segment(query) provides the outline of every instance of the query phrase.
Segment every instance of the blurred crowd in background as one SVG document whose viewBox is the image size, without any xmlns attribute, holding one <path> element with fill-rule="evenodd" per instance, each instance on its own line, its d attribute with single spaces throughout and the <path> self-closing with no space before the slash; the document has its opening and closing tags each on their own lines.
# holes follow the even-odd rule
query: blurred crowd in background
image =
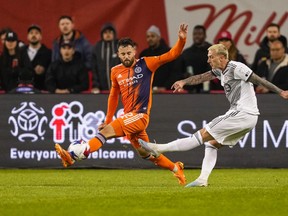
<svg viewBox="0 0 288 216">
<path fill-rule="evenodd" d="M 1 41 L 0 68 L 0 93 L 52 93 L 59 94 L 82 93 L 91 93 L 96 94 L 109 92 L 111 86 L 110 79 L 110 71 L 113 66 L 121 63 L 117 55 L 117 27 L 110 23 L 104 23 L 100 32 L 101 40 L 92 45 L 79 29 L 75 29 L 73 19 L 67 15 L 63 15 L 58 19 L 59 35 L 56 35 L 52 45 L 42 44 L 42 27 L 36 24 L 27 27 L 27 42 L 18 38 L 18 34 L 9 27 L 3 27 L 0 32 Z M 288 56 L 287 39 L 281 33 L 279 25 L 272 23 L 266 27 L 266 34 L 255 54 L 253 63 L 249 65 L 233 41 L 233 35 L 228 31 L 220 32 L 217 42 L 226 46 L 229 51 L 229 59 L 239 61 L 247 65 L 257 74 L 273 83 L 282 89 L 288 90 Z M 179 58 L 158 68 L 154 77 L 153 88 L 153 93 L 171 93 L 171 86 L 175 81 L 206 72 L 211 69 L 207 61 L 207 48 L 213 44 L 206 40 L 206 28 L 202 25 L 191 26 L 192 44 L 184 50 Z M 144 56 L 157 56 L 167 52 L 170 48 L 161 36 L 161 29 L 155 25 L 151 25 L 146 31 L 147 49 L 137 51 L 139 59 Z M 223 88 L 219 80 L 215 80 L 194 86 L 185 87 L 185 93 L 223 93 Z M 255 86 L 256 93 L 271 93 L 262 86 Z"/>
</svg>

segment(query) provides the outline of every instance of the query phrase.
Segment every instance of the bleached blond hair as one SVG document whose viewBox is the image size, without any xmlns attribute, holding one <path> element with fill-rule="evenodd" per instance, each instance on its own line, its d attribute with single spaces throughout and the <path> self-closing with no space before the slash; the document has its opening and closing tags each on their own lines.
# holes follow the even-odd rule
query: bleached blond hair
<svg viewBox="0 0 288 216">
<path fill-rule="evenodd" d="M 225 58 L 229 59 L 229 53 L 227 48 L 222 44 L 215 44 L 211 46 L 208 49 L 208 51 L 213 51 L 217 54 L 220 55 L 224 55 Z"/>
</svg>

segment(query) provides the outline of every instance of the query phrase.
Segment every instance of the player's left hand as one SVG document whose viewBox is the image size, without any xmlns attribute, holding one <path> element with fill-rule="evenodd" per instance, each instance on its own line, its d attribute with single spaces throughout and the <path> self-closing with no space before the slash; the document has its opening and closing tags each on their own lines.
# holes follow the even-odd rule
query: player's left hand
<svg viewBox="0 0 288 216">
<path fill-rule="evenodd" d="M 281 97 L 285 99 L 288 99 L 288 90 L 284 91 L 283 90 L 280 94 Z"/>
<path fill-rule="evenodd" d="M 178 36 L 180 39 L 186 39 L 187 36 L 188 26 L 187 24 L 181 24 L 180 27 L 179 31 Z"/>
</svg>

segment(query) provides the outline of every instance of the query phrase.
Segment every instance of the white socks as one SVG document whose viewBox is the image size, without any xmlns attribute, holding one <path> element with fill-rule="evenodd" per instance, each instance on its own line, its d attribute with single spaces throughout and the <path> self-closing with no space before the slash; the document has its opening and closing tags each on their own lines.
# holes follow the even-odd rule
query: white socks
<svg viewBox="0 0 288 216">
<path fill-rule="evenodd" d="M 173 141 L 166 144 L 150 144 L 149 142 L 149 146 L 156 150 L 160 153 L 168 152 L 181 151 L 185 151 L 190 150 L 203 144 L 202 136 L 201 135 L 199 131 L 198 131 L 191 136 L 193 137 L 184 138 Z"/>
<path fill-rule="evenodd" d="M 203 180 L 208 181 L 209 175 L 210 175 L 212 171 L 215 166 L 217 159 L 217 151 L 218 149 L 214 146 L 212 145 L 208 142 L 206 142 L 205 145 L 205 155 L 202 163 L 202 167 L 200 176 L 197 178 Z"/>
</svg>

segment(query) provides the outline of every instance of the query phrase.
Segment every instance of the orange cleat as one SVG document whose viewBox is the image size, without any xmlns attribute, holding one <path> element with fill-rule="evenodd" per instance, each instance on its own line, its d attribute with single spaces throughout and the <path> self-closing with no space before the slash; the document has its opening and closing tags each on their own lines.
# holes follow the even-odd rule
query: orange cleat
<svg viewBox="0 0 288 216">
<path fill-rule="evenodd" d="M 55 149 L 58 155 L 61 157 L 62 163 L 65 168 L 74 164 L 75 161 L 72 158 L 68 151 L 64 150 L 59 144 L 55 144 Z"/>
<path fill-rule="evenodd" d="M 183 171 L 184 169 L 184 164 L 181 162 L 179 161 L 175 163 L 176 167 L 177 165 L 178 171 L 174 173 L 174 176 L 178 178 L 179 184 L 184 185 L 186 184 L 186 178 Z"/>
</svg>

